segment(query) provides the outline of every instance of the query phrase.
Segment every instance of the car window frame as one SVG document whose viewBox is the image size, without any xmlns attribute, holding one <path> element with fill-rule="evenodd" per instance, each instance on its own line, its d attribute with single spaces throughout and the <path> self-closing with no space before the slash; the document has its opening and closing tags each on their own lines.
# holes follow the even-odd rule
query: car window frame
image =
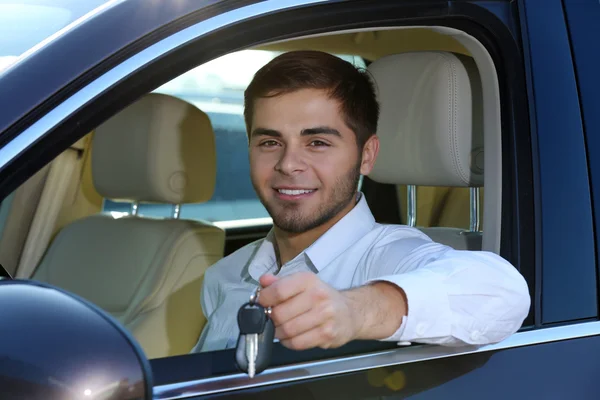
<svg viewBox="0 0 600 400">
<path fill-rule="evenodd" d="M 86 118 L 80 119 L 79 131 L 76 131 L 72 128 L 65 128 L 65 126 L 68 126 L 69 121 L 63 122 L 64 136 L 61 140 L 55 140 L 52 144 L 53 147 L 59 147 L 65 143 L 75 138 L 79 132 L 87 131 L 91 127 L 97 125 L 97 121 L 107 118 L 108 115 L 115 112 L 115 109 L 122 107 L 129 102 L 133 101 L 137 97 L 134 95 L 130 95 L 120 99 L 120 103 L 113 108 L 103 105 L 104 108 L 101 114 L 96 111 L 96 112 L 95 119 L 90 117 Z M 91 106 L 85 104 L 81 104 L 81 109 L 77 111 L 78 115 L 85 112 L 91 112 Z M 52 128 L 49 127 L 42 133 L 48 137 L 51 132 L 52 134 L 52 129 L 56 129 L 57 124 L 53 125 L 52 124 Z M 436 11 L 441 11 L 440 15 L 448 15 L 451 17 L 455 16 L 451 13 L 448 13 L 448 10 L 443 8 Z M 22 147 L 24 143 L 15 143 L 16 150 L 24 151 L 27 147 Z M 444 23 L 441 25 L 446 25 L 446 23 L 451 26 L 457 26 L 456 21 L 449 22 L 442 18 L 437 21 L 444 20 Z M 264 7 L 265 3 L 258 3 L 247 7 L 252 7 L 260 5 Z M 460 7 L 456 7 L 454 10 L 457 14 L 461 14 L 457 11 L 460 11 Z M 443 351 L 447 351 L 447 354 L 454 354 L 453 352 L 447 349 L 443 349 Z M 419 6 L 416 11 L 422 12 L 423 6 Z M 12 160 L 20 153 L 16 152 L 11 159 Z M 305 4 L 309 4 L 311 2 L 307 1 L 301 3 Z M 241 22 L 236 20 L 230 23 L 239 23 Z M 201 355 L 192 355 L 184 357 L 193 357 Z M 41 141 L 40 136 L 34 138 Z M 101 93 L 102 94 L 107 92 L 97 93 L 99 97 Z M 464 7 L 469 6 L 466 4 L 461 5 Z M 466 16 L 469 13 L 463 11 Z M 98 89 L 106 90 L 106 87 Z M 0 150 L 0 155 L 4 149 L 4 148 Z M 35 144 L 33 143 L 29 143 L 28 146 Z M 424 21 L 420 20 L 418 21 L 422 23 Z M 85 107 L 90 107 L 86 110 Z M 439 7 L 438 4 L 434 6 Z M 106 91 L 110 93 L 110 90 Z M 15 151 L 14 147 L 12 150 Z M 266 10 L 261 8 L 259 9 Z M 271 5 L 274 3 L 270 3 Z M 0 160 L 2 160 L 1 156 Z M 268 10 L 268 8 L 265 9 Z M 220 50 L 223 51 L 223 49 Z M 75 112 L 75 110 L 72 111 Z"/>
<path fill-rule="evenodd" d="M 526 59 L 527 87 L 531 120 L 535 170 L 534 192 L 537 211 L 541 217 L 536 220 L 536 230 L 540 232 L 536 239 L 536 294 L 533 300 L 540 312 L 536 314 L 536 326 L 550 326 L 574 320 L 595 320 L 598 315 L 598 301 L 597 274 L 590 186 L 586 147 L 572 56 L 562 0 L 550 0 L 542 10 L 534 1 L 526 1 L 518 4 Z M 572 273 L 567 266 L 577 265 L 576 273 Z"/>
</svg>

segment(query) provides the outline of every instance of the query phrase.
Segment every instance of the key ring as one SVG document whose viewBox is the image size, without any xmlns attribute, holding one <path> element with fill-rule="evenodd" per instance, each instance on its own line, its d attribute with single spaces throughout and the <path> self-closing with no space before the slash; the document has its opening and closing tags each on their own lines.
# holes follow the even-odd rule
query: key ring
<svg viewBox="0 0 600 400">
<path fill-rule="evenodd" d="M 258 301 L 260 294 L 261 289 L 262 288 L 258 287 L 257 288 L 250 296 L 250 300 L 249 304 L 251 305 L 255 305 Z M 265 313 L 266 313 L 268 317 L 270 317 L 272 312 L 272 308 L 270 305 L 269 307 L 265 308 Z"/>
<path fill-rule="evenodd" d="M 257 287 L 255 291 L 250 295 L 250 304 L 254 305 L 255 304 L 257 303 L 260 295 L 260 291 L 262 289 L 259 287 Z"/>
</svg>

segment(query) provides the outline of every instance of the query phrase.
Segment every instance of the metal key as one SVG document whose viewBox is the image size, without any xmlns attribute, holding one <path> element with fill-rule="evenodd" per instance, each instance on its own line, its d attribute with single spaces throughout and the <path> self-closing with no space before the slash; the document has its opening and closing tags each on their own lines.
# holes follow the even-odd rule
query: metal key
<svg viewBox="0 0 600 400">
<path fill-rule="evenodd" d="M 270 318 L 270 308 L 266 309 L 257 303 L 260 292 L 260 288 L 250 296 L 250 302 L 243 305 L 238 312 L 238 324 L 240 331 L 237 343 L 235 356 L 238 367 L 252 378 L 266 369 L 270 361 L 275 329 L 273 322 Z"/>
<path fill-rule="evenodd" d="M 256 361 L 258 353 L 258 334 L 245 334 L 246 350 L 246 355 L 248 366 L 247 372 L 249 377 L 253 378 L 255 374 Z"/>
</svg>

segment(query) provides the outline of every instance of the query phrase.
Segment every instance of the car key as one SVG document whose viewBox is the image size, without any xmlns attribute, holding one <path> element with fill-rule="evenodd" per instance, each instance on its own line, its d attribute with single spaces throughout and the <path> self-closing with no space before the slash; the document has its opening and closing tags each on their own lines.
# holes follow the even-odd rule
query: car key
<svg viewBox="0 0 600 400">
<path fill-rule="evenodd" d="M 240 334 L 238 338 L 236 349 L 236 362 L 238 367 L 252 378 L 266 369 L 270 362 L 275 330 L 273 322 L 269 316 L 269 310 L 264 308 L 258 304 L 254 305 L 247 303 L 240 308 L 238 322 L 240 329 Z M 264 320 L 258 317 L 258 312 L 254 310 L 259 310 L 265 316 Z M 255 318 L 260 322 L 255 325 L 251 322 Z M 262 332 L 245 334 L 242 332 L 256 332 L 261 330 L 262 327 Z"/>
<path fill-rule="evenodd" d="M 247 373 L 252 378 L 255 374 L 255 365 L 258 353 L 258 335 L 263 333 L 267 319 L 267 316 L 264 308 L 258 304 L 247 303 L 242 306 L 238 312 L 238 324 L 240 331 L 240 336 L 244 335 L 245 347 L 245 356 L 247 363 Z"/>
<path fill-rule="evenodd" d="M 270 361 L 274 335 L 275 331 L 273 322 L 270 318 L 270 308 L 266 309 L 254 301 L 259 297 L 252 296 L 250 302 L 241 306 L 238 312 L 238 324 L 240 332 L 236 348 L 236 362 L 239 368 L 247 373 L 252 378 L 266 369 Z"/>
</svg>

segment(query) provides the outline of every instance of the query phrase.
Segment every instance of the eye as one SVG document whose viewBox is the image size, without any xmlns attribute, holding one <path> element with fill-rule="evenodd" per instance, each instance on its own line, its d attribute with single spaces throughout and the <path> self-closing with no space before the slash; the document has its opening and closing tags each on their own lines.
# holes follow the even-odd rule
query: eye
<svg viewBox="0 0 600 400">
<path fill-rule="evenodd" d="M 278 142 L 274 140 L 265 140 L 259 144 L 259 146 L 264 147 L 273 147 L 278 145 Z"/>
<path fill-rule="evenodd" d="M 310 144 L 311 147 L 325 147 L 329 146 L 329 144 L 323 141 L 319 140 L 312 140 Z"/>
</svg>

